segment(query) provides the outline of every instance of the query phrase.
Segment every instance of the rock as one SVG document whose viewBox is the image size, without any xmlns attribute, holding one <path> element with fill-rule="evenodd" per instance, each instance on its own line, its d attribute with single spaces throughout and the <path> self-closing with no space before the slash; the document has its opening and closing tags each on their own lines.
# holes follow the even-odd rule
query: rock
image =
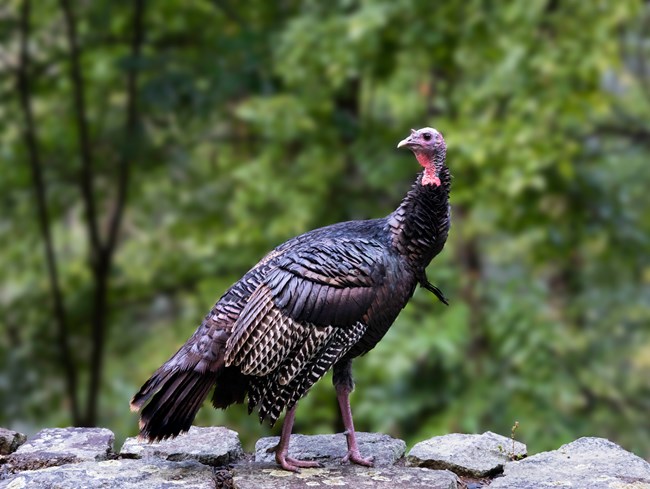
<svg viewBox="0 0 650 489">
<path fill-rule="evenodd" d="M 650 463 L 629 452 L 612 442 L 601 438 L 581 438 L 573 442 L 562 446 L 558 450 L 540 453 L 524 460 L 506 465 L 503 477 L 494 480 L 489 489 L 531 489 L 555 487 L 569 487 L 576 489 L 650 489 Z"/>
<path fill-rule="evenodd" d="M 145 460 L 110 460 L 99 462 L 87 462 L 18 473 L 5 480 L 0 480 L 0 489 L 54 488 L 59 489 L 104 489 L 109 488 L 132 489 L 167 489 L 171 487 L 181 489 L 215 489 L 215 479 L 211 468 L 193 461 L 170 462 L 152 458 Z"/>
<path fill-rule="evenodd" d="M 335 467 L 331 466 L 322 468 L 303 469 L 298 474 L 281 470 L 270 464 L 251 463 L 235 467 L 233 478 L 234 489 L 302 489 L 325 488 L 331 486 L 346 487 L 352 489 L 362 488 L 383 489 L 392 489 L 401 487 L 411 489 L 457 489 L 461 486 L 457 476 L 449 471 L 430 470 L 418 468 L 392 467 L 369 468 L 349 465 Z"/>
<path fill-rule="evenodd" d="M 489 432 L 479 435 L 446 435 L 417 444 L 409 454 L 407 463 L 422 465 L 413 468 L 397 462 L 404 452 L 405 442 L 381 434 L 359 433 L 358 438 L 363 456 L 375 456 L 378 467 L 371 468 L 339 463 L 347 449 L 344 435 L 291 436 L 290 454 L 297 458 L 317 460 L 326 464 L 323 468 L 304 469 L 298 474 L 279 469 L 267 449 L 278 443 L 278 437 L 258 440 L 255 459 L 268 462 L 250 462 L 250 457 L 244 455 L 236 432 L 223 428 L 193 428 L 188 433 L 172 440 L 151 444 L 129 439 L 124 444 L 120 459 L 112 452 L 113 434 L 109 430 L 93 428 L 44 429 L 10 455 L 0 455 L 0 489 L 24 489 L 35 487 L 66 489 L 81 487 L 92 489 L 118 487 L 122 488 L 187 489 L 301 489 L 333 486 L 381 489 L 393 488 L 470 489 L 527 489 L 567 487 L 574 489 L 650 489 L 650 464 L 608 440 L 597 438 L 581 438 L 554 451 L 542 453 L 518 462 L 508 461 L 513 451 L 512 440 Z M 0 429 L 4 446 L 9 446 L 21 438 L 19 434 Z M 526 446 L 515 441 L 514 456 L 525 456 Z M 485 474 L 493 475 L 503 467 L 504 474 L 493 479 Z"/>
<path fill-rule="evenodd" d="M 153 457 L 171 461 L 194 460 L 206 465 L 221 466 L 234 462 L 243 456 L 243 450 L 237 433 L 224 427 L 192 427 L 188 432 L 175 438 L 153 443 L 140 441 L 136 438 L 127 438 L 120 452 L 120 456 L 124 458 L 149 458 Z"/>
<path fill-rule="evenodd" d="M 16 449 L 26 441 L 26 437 L 24 434 L 20 433 L 4 428 L 0 428 L 0 455 L 7 455 L 14 452 Z"/>
<path fill-rule="evenodd" d="M 290 437 L 289 455 L 295 458 L 307 460 L 316 460 L 322 462 L 334 462 L 338 464 L 347 453 L 347 444 L 345 435 L 341 434 L 323 435 L 303 435 L 295 434 Z M 406 447 L 405 442 L 385 434 L 357 432 L 357 439 L 362 457 L 373 456 L 375 467 L 389 466 L 393 464 L 404 455 Z M 255 462 L 275 462 L 274 453 L 267 451 L 279 443 L 279 437 L 266 437 L 257 441 L 255 448 Z"/>
<path fill-rule="evenodd" d="M 40 469 L 46 467 L 89 461 L 97 461 L 106 460 L 112 454 L 114 435 L 110 430 L 102 428 L 56 428 L 52 429 L 44 429 L 19 447 L 14 453 L 7 458 L 8 472 Z"/>
<path fill-rule="evenodd" d="M 466 475 L 472 477 L 484 477 L 497 474 L 503 471 L 503 466 L 513 458 L 525 457 L 527 452 L 526 446 L 518 441 L 514 442 L 509 438 L 490 432 L 486 432 L 480 435 L 476 434 L 450 434 L 433 438 L 416 444 L 408 454 L 407 465 L 439 469 L 448 469 L 460 475 Z"/>
</svg>

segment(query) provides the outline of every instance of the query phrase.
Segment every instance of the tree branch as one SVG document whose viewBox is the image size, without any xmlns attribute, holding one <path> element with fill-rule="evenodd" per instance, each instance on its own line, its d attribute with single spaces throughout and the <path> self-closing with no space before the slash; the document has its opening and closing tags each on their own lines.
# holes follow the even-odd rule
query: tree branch
<svg viewBox="0 0 650 489">
<path fill-rule="evenodd" d="M 103 360 L 104 341 L 107 318 L 107 305 L 108 281 L 110 270 L 110 258 L 105 252 L 99 230 L 95 201 L 93 160 L 90 139 L 90 133 L 85 100 L 85 84 L 81 69 L 81 53 L 78 40 L 76 20 L 70 4 L 70 0 L 59 0 L 64 15 L 67 39 L 70 51 L 70 77 L 72 84 L 81 163 L 80 188 L 85 210 L 85 215 L 89 244 L 89 258 L 94 284 L 91 329 L 92 350 L 90 356 L 91 368 L 85 410 L 80 424 L 84 426 L 96 426 L 97 420 L 99 390 Z"/>
<path fill-rule="evenodd" d="M 620 125 L 609 123 L 601 124 L 596 127 L 596 133 L 600 135 L 612 135 L 626 138 L 637 144 L 638 144 L 650 147 L 650 129 L 644 127 L 638 126 L 637 127 Z"/>
<path fill-rule="evenodd" d="M 97 417 L 99 393 L 102 375 L 107 317 L 107 298 L 110 269 L 128 192 L 128 188 L 130 168 L 138 137 L 137 71 L 143 37 L 144 0 L 136 0 L 134 4 L 133 27 L 133 35 L 131 43 L 131 60 L 134 64 L 130 67 L 127 77 L 127 111 L 125 125 L 125 135 L 124 144 L 119 163 L 117 198 L 115 209 L 110 219 L 109 228 L 105 246 L 101 248 L 95 273 L 95 303 L 92 336 L 91 368 L 85 420 L 85 425 L 95 425 Z"/>
<path fill-rule="evenodd" d="M 143 24 L 144 10 L 144 0 L 136 0 L 134 8 L 133 29 L 133 36 L 131 42 L 130 64 L 127 76 L 127 109 L 124 132 L 124 141 L 119 166 L 118 189 L 116 206 L 110 220 L 107 241 L 104 251 L 111 256 L 114 250 L 127 198 L 127 193 L 129 181 L 130 167 L 138 145 L 139 137 L 138 93 L 137 88 L 139 65 L 144 34 Z"/>
<path fill-rule="evenodd" d="M 82 168 L 80 182 L 81 191 L 85 209 L 85 215 L 90 245 L 90 254 L 91 264 L 94 269 L 98 266 L 102 246 L 98 228 L 96 211 L 94 199 L 94 175 L 89 130 L 85 100 L 85 87 L 80 64 L 80 52 L 77 33 L 76 22 L 69 0 L 60 0 L 60 4 L 64 14 L 66 33 L 70 51 L 70 78 L 72 83 L 75 106 L 75 111 Z"/>
<path fill-rule="evenodd" d="M 20 39 L 20 60 L 17 71 L 17 89 L 24 118 L 24 140 L 28 152 L 39 222 L 40 230 L 45 246 L 45 255 L 49 281 L 53 299 L 54 315 L 57 332 L 57 340 L 59 353 L 64 371 L 67 396 L 70 402 L 73 424 L 78 424 L 80 420 L 77 397 L 77 379 L 75 366 L 69 345 L 69 339 L 67 315 L 59 280 L 57 262 L 50 226 L 50 220 L 46 200 L 47 189 L 42 174 L 42 168 L 31 101 L 29 77 L 30 60 L 28 48 L 28 44 L 30 33 L 30 17 L 31 9 L 30 0 L 24 0 L 22 5 L 19 25 Z"/>
</svg>

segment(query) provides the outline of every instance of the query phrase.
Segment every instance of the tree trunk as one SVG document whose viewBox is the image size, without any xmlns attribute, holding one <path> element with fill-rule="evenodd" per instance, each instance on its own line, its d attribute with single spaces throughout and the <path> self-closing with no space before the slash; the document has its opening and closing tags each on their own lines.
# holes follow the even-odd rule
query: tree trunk
<svg viewBox="0 0 650 489">
<path fill-rule="evenodd" d="M 136 0 L 133 4 L 134 8 L 131 47 L 131 53 L 133 64 L 127 75 L 127 102 L 123 144 L 118 166 L 118 179 L 115 206 L 110 216 L 105 240 L 103 240 L 99 228 L 95 201 L 94 166 L 85 96 L 85 83 L 81 68 L 81 51 L 78 40 L 76 19 L 69 0 L 59 0 L 64 16 L 67 38 L 70 51 L 70 77 L 73 89 L 75 112 L 75 117 L 77 125 L 81 166 L 79 185 L 84 206 L 86 227 L 89 244 L 89 253 L 88 262 L 92 270 L 93 284 L 93 308 L 91 316 L 91 347 L 89 384 L 84 413 L 80 423 L 85 426 L 96 426 L 98 418 L 98 408 L 105 352 L 105 341 L 109 319 L 108 296 L 113 259 L 128 193 L 130 169 L 139 137 L 138 131 L 137 84 L 138 62 L 144 35 L 143 23 L 145 0 Z"/>
<path fill-rule="evenodd" d="M 24 0 L 21 10 L 20 21 L 20 60 L 17 72 L 17 89 L 24 118 L 24 137 L 31 169 L 32 181 L 37 209 L 40 232 L 44 243 L 45 257 L 50 288 L 52 295 L 58 352 L 63 369 L 66 394 L 71 413 L 72 423 L 77 425 L 81 422 L 76 390 L 78 386 L 75 362 L 69 346 L 69 334 L 67 314 L 59 279 L 56 253 L 54 247 L 50 226 L 50 218 L 47 205 L 47 187 L 43 177 L 41 160 L 37 137 L 37 132 L 32 109 L 29 75 L 30 63 L 28 48 L 30 29 L 31 0 Z"/>
</svg>

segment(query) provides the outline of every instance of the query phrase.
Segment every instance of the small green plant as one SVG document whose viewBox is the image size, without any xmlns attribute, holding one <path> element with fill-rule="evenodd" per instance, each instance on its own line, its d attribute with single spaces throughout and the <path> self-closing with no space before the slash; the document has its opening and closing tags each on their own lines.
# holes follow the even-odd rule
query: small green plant
<svg viewBox="0 0 650 489">
<path fill-rule="evenodd" d="M 523 456 L 525 455 L 520 455 L 515 453 L 516 432 L 519 427 L 519 422 L 515 420 L 514 424 L 511 429 L 511 439 L 512 443 L 511 450 L 508 454 L 508 458 L 513 461 L 520 460 L 525 457 Z"/>
</svg>

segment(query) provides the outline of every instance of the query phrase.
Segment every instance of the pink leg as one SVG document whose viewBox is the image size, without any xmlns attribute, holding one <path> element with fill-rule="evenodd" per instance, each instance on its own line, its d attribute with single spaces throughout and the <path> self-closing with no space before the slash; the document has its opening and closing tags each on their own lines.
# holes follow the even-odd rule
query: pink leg
<svg viewBox="0 0 650 489">
<path fill-rule="evenodd" d="M 345 430 L 345 434 L 347 439 L 348 451 L 347 455 L 342 460 L 342 462 L 350 462 L 369 467 L 373 467 L 373 462 L 372 457 L 367 458 L 363 458 L 360 453 L 358 446 L 354 427 L 349 399 L 350 389 L 344 386 L 336 386 L 337 398 L 339 405 Z"/>
<path fill-rule="evenodd" d="M 275 450 L 275 455 L 276 461 L 283 469 L 294 472 L 299 472 L 299 468 L 320 467 L 319 463 L 315 461 L 303 461 L 288 457 L 289 442 L 294 422 L 296 406 L 294 406 L 286 413 L 282 429 L 280 441 Z"/>
</svg>

